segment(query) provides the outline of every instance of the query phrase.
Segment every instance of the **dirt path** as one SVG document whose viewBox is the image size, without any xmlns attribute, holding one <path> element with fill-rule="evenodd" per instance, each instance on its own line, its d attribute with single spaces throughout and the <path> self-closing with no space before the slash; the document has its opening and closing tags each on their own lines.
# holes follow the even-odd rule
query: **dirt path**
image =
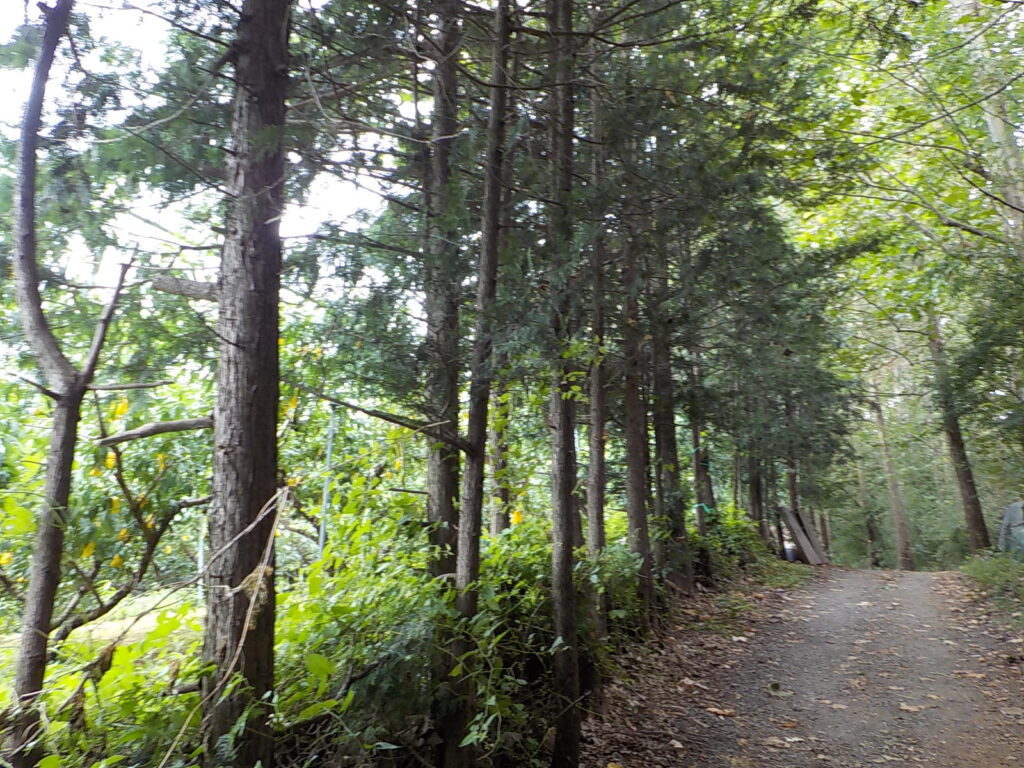
<svg viewBox="0 0 1024 768">
<path fill-rule="evenodd" d="M 878 765 L 941 768 L 995 768 L 1024 765 L 1024 686 L 1021 674 L 1022 637 L 990 625 L 956 574 L 870 572 L 829 569 L 807 587 L 788 593 L 773 591 L 752 597 L 755 608 L 718 634 L 679 626 L 634 658 L 625 660 L 621 680 L 609 689 L 610 714 L 603 722 L 592 719 L 586 724 L 584 768 L 870 768 Z"/>
</svg>

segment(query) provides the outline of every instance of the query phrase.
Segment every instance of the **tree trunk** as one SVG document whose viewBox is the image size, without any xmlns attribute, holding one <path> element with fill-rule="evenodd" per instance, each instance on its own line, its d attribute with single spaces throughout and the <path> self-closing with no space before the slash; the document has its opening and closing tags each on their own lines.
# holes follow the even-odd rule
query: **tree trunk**
<svg viewBox="0 0 1024 768">
<path fill-rule="evenodd" d="M 929 313 L 928 326 L 928 342 L 935 373 L 937 400 L 949 449 L 951 463 L 955 473 L 972 552 L 991 547 L 991 542 L 965 443 L 950 381 L 944 346 L 938 321 L 933 313 Z"/>
<path fill-rule="evenodd" d="M 765 497 L 774 523 L 775 543 L 778 555 L 782 558 L 786 559 L 784 529 L 781 517 L 778 500 L 778 477 L 774 462 L 770 462 L 765 476 L 766 490 Z"/>
<path fill-rule="evenodd" d="M 218 336 L 221 340 L 214 421 L 213 497 L 209 515 L 210 561 L 204 660 L 216 670 L 203 681 L 205 711 L 202 728 L 208 766 L 273 766 L 274 746 L 266 694 L 273 688 L 275 599 L 273 573 L 277 494 L 277 418 L 279 387 L 278 303 L 281 266 L 279 223 L 283 209 L 285 170 L 283 140 L 288 63 L 289 0 L 246 0 L 240 13 L 236 37 L 235 96 L 228 170 L 231 212 L 221 260 Z M 243 714 L 246 726 L 239 734 L 231 734 Z"/>
<path fill-rule="evenodd" d="M 34 767 L 43 756 L 42 731 L 37 704 L 45 678 L 55 601 L 61 577 L 61 564 L 72 481 L 72 471 L 82 399 L 92 379 L 127 268 L 122 268 L 120 282 L 98 325 L 82 371 L 76 371 L 64 355 L 44 313 L 39 284 L 36 232 L 37 155 L 45 93 L 57 47 L 68 29 L 73 0 L 59 0 L 52 9 L 41 5 L 45 18 L 43 37 L 23 120 L 18 151 L 18 172 L 14 210 L 12 262 L 17 304 L 25 337 L 56 403 L 47 454 L 45 479 L 41 494 L 41 510 L 36 521 L 36 536 L 22 618 L 18 659 L 15 671 L 15 692 L 17 708 L 5 734 L 3 758 L 16 768 Z"/>
<path fill-rule="evenodd" d="M 871 406 L 875 416 L 875 420 L 881 437 L 883 465 L 886 476 L 890 501 L 890 506 L 896 535 L 897 557 L 897 567 L 901 570 L 914 570 L 914 562 L 906 511 L 895 464 L 892 457 L 887 428 L 882 409 L 880 404 L 873 402 Z"/>
<path fill-rule="evenodd" d="M 787 492 L 789 506 L 796 519 L 799 519 L 798 515 L 800 510 L 799 477 L 798 466 L 796 460 L 789 456 L 786 460 L 786 470 Z"/>
<path fill-rule="evenodd" d="M 863 515 L 864 521 L 866 554 L 870 568 L 881 568 L 879 557 L 879 534 L 869 507 L 867 485 L 862 462 L 859 456 L 856 462 L 857 486 L 857 495 L 858 505 Z"/>
<path fill-rule="evenodd" d="M 556 639 L 561 640 L 560 647 L 554 657 L 554 688 L 559 700 L 560 714 L 555 721 L 556 738 L 552 759 L 552 768 L 576 768 L 579 758 L 580 716 L 577 708 L 580 691 L 576 620 L 576 593 L 573 576 L 574 564 L 573 531 L 574 523 L 572 509 L 576 503 L 573 492 L 576 481 L 572 458 L 574 451 L 574 405 L 567 376 L 569 370 L 562 370 L 553 385 L 550 407 L 550 418 L 552 429 L 552 493 L 553 515 L 552 544 L 552 596 Z"/>
<path fill-rule="evenodd" d="M 456 608 L 462 617 L 468 619 L 476 615 L 478 604 L 477 583 L 480 571 L 480 541 L 482 522 L 488 415 L 492 380 L 493 316 L 498 277 L 503 168 L 506 161 L 504 156 L 509 32 L 508 0 L 499 0 L 495 13 L 495 34 L 492 82 L 487 132 L 484 201 L 481 227 L 482 239 L 478 270 L 476 306 L 476 324 L 470 382 L 466 461 L 459 512 L 456 576 Z M 467 675 L 467 682 L 460 681 L 460 719 L 453 733 L 447 734 L 445 765 L 454 768 L 473 764 L 473 746 L 462 746 L 466 725 L 473 710 L 473 685 Z M 460 659 L 471 649 L 460 639 L 456 644 L 454 656 Z"/>
<path fill-rule="evenodd" d="M 43 507 L 38 519 L 28 590 L 25 598 L 20 647 L 16 670 L 15 691 L 21 711 L 13 726 L 6 757 L 15 768 L 34 766 L 43 755 L 42 745 L 36 741 L 42 731 L 35 704 L 43 686 L 48 654 L 48 642 L 57 590 L 61 575 L 60 569 L 72 480 L 71 474 L 84 387 L 75 387 L 73 391 L 62 396 L 55 409 L 47 457 L 47 468 L 43 492 Z"/>
<path fill-rule="evenodd" d="M 575 491 L 575 421 L 570 379 L 572 363 L 559 354 L 554 369 L 550 407 L 552 435 L 552 595 L 555 634 L 562 644 L 554 657 L 553 686 L 560 703 L 551 762 L 552 768 L 577 768 L 580 748 L 579 672 L 576 624 L 573 545 L 579 530 Z M 550 258 L 558 265 L 571 254 L 574 227 L 571 215 L 571 198 L 573 179 L 574 102 L 572 80 L 574 75 L 572 29 L 573 8 L 571 0 L 550 0 L 548 23 L 550 39 L 548 70 L 552 87 L 549 118 L 550 140 L 549 162 L 552 175 L 552 203 L 549 207 Z M 559 352 L 570 337 L 571 290 L 567 279 L 553 289 L 552 333 Z"/>
<path fill-rule="evenodd" d="M 764 493 L 764 480 L 760 462 L 751 456 L 749 460 L 749 499 L 750 515 L 757 526 L 759 534 L 766 547 L 773 547 L 768 524 L 768 517 L 766 513 Z"/>
<path fill-rule="evenodd" d="M 691 432 L 693 451 L 694 482 L 696 497 L 696 513 L 698 529 L 702 536 L 706 536 L 708 532 L 709 521 L 717 507 L 710 468 L 710 456 L 704 448 L 702 438 L 703 424 L 699 417 L 691 416 Z"/>
<path fill-rule="evenodd" d="M 462 270 L 459 261 L 459 241 L 458 212 L 452 187 L 452 155 L 458 130 L 457 72 L 461 33 L 458 1 L 439 0 L 431 5 L 431 12 L 438 15 L 438 27 L 427 46 L 434 63 L 431 157 L 424 192 L 427 230 L 424 300 L 426 319 L 425 343 L 429 418 L 447 438 L 456 438 L 458 434 L 459 402 L 459 299 Z M 429 447 L 427 466 L 428 519 L 431 526 L 431 542 L 437 553 L 431 565 L 434 576 L 454 574 L 456 566 L 460 456 L 449 443 L 437 442 Z"/>
<path fill-rule="evenodd" d="M 795 520 L 799 521 L 800 504 L 798 463 L 795 446 L 791 442 L 787 452 L 785 463 L 789 506 Z M 795 433 L 795 419 L 794 408 L 791 398 L 787 395 L 784 408 L 786 424 L 791 435 Z M 799 551 L 800 546 L 798 542 L 793 541 Z M 804 553 L 805 557 L 811 553 Z"/>
<path fill-rule="evenodd" d="M 508 390 L 499 382 L 492 393 L 492 412 L 494 416 L 490 423 L 491 496 L 490 533 L 495 537 L 508 528 L 510 524 L 512 494 L 507 475 L 508 471 L 508 420 L 510 416 L 510 407 L 508 401 Z"/>
<path fill-rule="evenodd" d="M 738 448 L 734 448 L 732 459 L 731 486 L 731 496 L 732 506 L 734 510 L 738 510 L 740 505 L 739 500 L 741 484 L 741 456 Z"/>
<path fill-rule="evenodd" d="M 651 358 L 651 410 L 655 440 L 655 497 L 656 517 L 667 525 L 668 545 L 666 553 L 666 565 L 670 576 L 686 591 L 692 591 L 694 586 L 693 564 L 688 534 L 686 528 L 687 500 L 683 491 L 675 415 L 677 398 L 673 378 L 672 341 L 668 323 L 664 313 L 669 299 L 667 268 L 663 254 L 658 253 L 654 273 L 649 278 L 651 306 L 649 310 L 652 338 L 650 346 Z"/>
<path fill-rule="evenodd" d="M 499 0 L 496 11 L 491 97 L 488 121 L 481 252 L 479 261 L 476 306 L 477 315 L 470 382 L 467 440 L 468 446 L 460 508 L 456 581 L 458 592 L 457 604 L 461 615 L 468 617 L 476 613 L 477 593 L 471 586 L 478 579 L 479 567 L 488 411 L 493 373 L 491 366 L 493 313 L 497 286 L 499 255 L 500 207 L 502 196 L 502 169 L 505 162 L 504 152 L 509 21 L 507 0 Z"/>
<path fill-rule="evenodd" d="M 647 469 L 649 462 L 649 443 L 647 425 L 647 415 L 642 392 L 643 382 L 642 352 L 643 336 L 639 306 L 640 282 L 639 258 L 632 253 L 626 252 L 622 280 L 625 291 L 623 333 L 624 379 L 623 399 L 626 446 L 626 480 L 625 484 L 629 547 L 640 559 L 638 590 L 642 607 L 642 626 L 650 628 L 654 600 L 653 569 L 646 502 L 647 494 Z"/>
</svg>

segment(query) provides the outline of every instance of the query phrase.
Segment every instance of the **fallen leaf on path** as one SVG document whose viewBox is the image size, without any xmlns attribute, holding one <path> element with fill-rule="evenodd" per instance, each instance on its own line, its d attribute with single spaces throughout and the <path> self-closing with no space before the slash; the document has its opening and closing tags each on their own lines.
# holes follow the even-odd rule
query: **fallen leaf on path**
<svg viewBox="0 0 1024 768">
<path fill-rule="evenodd" d="M 705 710 L 710 713 L 716 715 L 723 717 L 735 717 L 736 715 L 735 710 L 729 709 L 722 709 L 715 707 L 706 707 Z"/>
<path fill-rule="evenodd" d="M 697 681 L 693 680 L 689 678 L 685 678 L 680 682 L 680 687 L 694 688 L 698 688 L 707 691 L 711 689 L 709 687 Z"/>
<path fill-rule="evenodd" d="M 914 713 L 921 712 L 924 708 L 924 707 L 912 705 L 909 705 L 905 703 L 900 703 L 899 708 L 901 711 Z"/>
<path fill-rule="evenodd" d="M 1010 717 L 1017 717 L 1024 716 L 1024 709 L 1018 708 L 1001 708 L 1000 711 L 1003 715 Z"/>
<path fill-rule="evenodd" d="M 848 709 L 848 706 L 844 704 L 837 703 L 833 703 L 832 705 L 831 703 L 831 708 L 837 710 L 844 710 Z"/>
</svg>

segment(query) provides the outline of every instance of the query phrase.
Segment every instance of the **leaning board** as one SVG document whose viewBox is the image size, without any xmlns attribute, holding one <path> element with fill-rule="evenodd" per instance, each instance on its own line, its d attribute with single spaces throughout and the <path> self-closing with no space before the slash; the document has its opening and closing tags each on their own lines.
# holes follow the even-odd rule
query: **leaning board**
<svg viewBox="0 0 1024 768">
<path fill-rule="evenodd" d="M 828 563 L 828 558 L 824 552 L 813 525 L 808 525 L 802 514 L 794 515 L 793 511 L 787 507 L 781 507 L 780 511 L 784 522 L 796 546 L 807 562 L 812 565 L 822 565 Z"/>
</svg>

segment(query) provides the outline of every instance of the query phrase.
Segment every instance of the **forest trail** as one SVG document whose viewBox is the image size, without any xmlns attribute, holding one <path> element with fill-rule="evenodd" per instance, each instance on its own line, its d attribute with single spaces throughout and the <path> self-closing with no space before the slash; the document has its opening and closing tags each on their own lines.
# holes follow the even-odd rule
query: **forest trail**
<svg viewBox="0 0 1024 768">
<path fill-rule="evenodd" d="M 609 715 L 602 723 L 593 718 L 587 722 L 584 768 L 868 768 L 879 765 L 939 768 L 997 768 L 1024 765 L 1024 682 L 1021 663 L 1024 647 L 1020 633 L 993 625 L 959 574 L 871 572 L 828 568 L 807 585 L 794 591 L 768 590 L 749 599 L 755 607 L 715 633 L 678 625 L 637 655 L 624 659 L 619 681 L 609 685 Z"/>
</svg>

